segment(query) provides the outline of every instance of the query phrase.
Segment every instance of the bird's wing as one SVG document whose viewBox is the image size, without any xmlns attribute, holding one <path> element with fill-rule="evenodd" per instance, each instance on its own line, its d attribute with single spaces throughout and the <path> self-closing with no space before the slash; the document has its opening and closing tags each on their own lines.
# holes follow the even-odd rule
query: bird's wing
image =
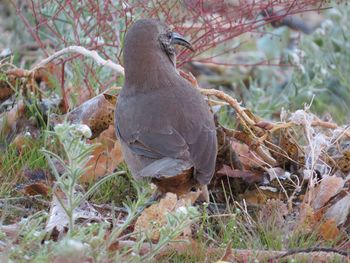
<svg viewBox="0 0 350 263">
<path fill-rule="evenodd" d="M 136 176 L 141 177 L 150 177 L 154 178 L 169 177 L 173 177 L 178 175 L 187 170 L 188 170 L 193 167 L 193 164 L 189 161 L 178 159 L 166 157 L 157 160 L 151 163 L 142 169 L 143 170 L 138 171 Z"/>
<path fill-rule="evenodd" d="M 216 133 L 215 128 L 203 127 L 201 130 L 193 131 L 191 140 L 186 140 L 175 130 L 169 129 L 167 133 L 154 131 L 140 130 L 129 137 L 126 143 L 128 148 L 133 154 L 149 159 L 154 159 L 154 162 L 139 171 L 135 176 L 144 177 L 175 176 L 185 170 L 194 167 L 196 171 L 195 178 L 202 184 L 208 184 L 212 178 L 215 168 L 215 162 L 217 150 Z M 193 137 L 194 132 L 198 135 Z"/>
<path fill-rule="evenodd" d="M 139 159 L 144 160 L 146 165 L 133 174 L 137 177 L 169 177 L 174 176 L 194 166 L 190 158 L 189 147 L 183 137 L 174 129 L 160 130 L 155 131 L 155 130 L 142 129 L 130 134 L 125 138 L 120 132 L 117 124 L 117 129 L 118 137 L 122 139 L 129 152 L 136 156 Z"/>
<path fill-rule="evenodd" d="M 196 173 L 195 176 L 198 182 L 204 185 L 208 184 L 213 176 L 215 170 L 217 149 L 217 144 L 216 131 L 215 127 L 205 127 L 198 133 L 198 137 L 193 141 L 189 143 L 190 152 L 191 160 L 193 161 Z"/>
<path fill-rule="evenodd" d="M 138 130 L 128 134 L 128 136 L 121 134 L 117 124 L 117 130 L 118 136 L 126 143 L 129 148 L 133 153 L 147 158 L 156 159 L 160 159 L 166 157 L 173 158 L 177 158 L 184 159 L 189 157 L 189 148 L 184 138 L 175 130 L 170 128 L 166 130 L 157 130 L 144 129 L 142 128 Z"/>
</svg>

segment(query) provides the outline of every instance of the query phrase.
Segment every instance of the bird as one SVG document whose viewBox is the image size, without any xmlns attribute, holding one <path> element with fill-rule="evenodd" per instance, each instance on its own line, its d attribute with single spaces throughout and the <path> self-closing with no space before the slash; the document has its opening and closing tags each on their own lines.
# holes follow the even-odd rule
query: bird
<svg viewBox="0 0 350 263">
<path fill-rule="evenodd" d="M 167 24 L 158 20 L 148 18 L 135 21 L 127 31 L 125 37 L 123 55 L 124 68 L 125 72 L 124 84 L 119 94 L 115 111 L 115 125 L 116 135 L 120 142 L 124 159 L 133 177 L 137 180 L 148 178 L 157 186 L 157 198 L 169 192 L 174 193 L 179 197 L 193 190 L 202 190 L 202 201 L 209 201 L 207 186 L 210 182 L 215 171 L 217 148 L 216 128 L 213 115 L 207 103 L 201 93 L 186 80 L 181 77 L 176 67 L 176 50 L 175 45 L 181 45 L 193 51 L 193 46 L 178 33 L 171 30 Z"/>
</svg>

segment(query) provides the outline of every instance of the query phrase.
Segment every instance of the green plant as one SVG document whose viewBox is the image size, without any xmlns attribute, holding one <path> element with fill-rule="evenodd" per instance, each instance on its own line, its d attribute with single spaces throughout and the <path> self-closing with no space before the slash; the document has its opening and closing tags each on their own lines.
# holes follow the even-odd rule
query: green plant
<svg viewBox="0 0 350 263">
<path fill-rule="evenodd" d="M 74 228 L 74 220 L 73 213 L 76 208 L 91 195 L 105 182 L 113 177 L 124 173 L 123 171 L 111 174 L 103 178 L 92 186 L 89 189 L 85 194 L 80 191 L 77 191 L 79 178 L 86 172 L 88 168 L 87 164 L 91 156 L 91 152 L 95 145 L 85 143 L 87 138 L 91 137 L 91 132 L 88 126 L 80 124 L 73 124 L 63 123 L 55 126 L 54 131 L 57 136 L 60 143 L 61 143 L 64 157 L 62 157 L 52 152 L 45 149 L 42 150 L 56 179 L 56 182 L 53 191 L 54 195 L 56 196 L 67 215 L 69 222 L 69 232 L 70 236 Z M 60 175 L 53 161 L 54 159 L 62 165 L 64 169 L 64 173 Z M 59 191 L 63 192 L 63 199 L 62 196 Z"/>
<path fill-rule="evenodd" d="M 350 97 L 349 93 L 350 81 L 348 74 L 350 70 L 350 47 L 348 43 L 350 36 L 350 30 L 348 20 L 350 16 L 350 9 L 348 5 L 336 6 L 324 13 L 326 19 L 315 32 L 309 35 L 300 35 L 301 40 L 297 47 L 289 48 L 286 42 L 290 37 L 290 30 L 284 28 L 270 29 L 270 33 L 257 41 L 259 49 L 268 57 L 272 55 L 268 52 L 274 51 L 273 58 L 280 57 L 287 67 L 259 66 L 252 68 L 249 76 L 243 75 L 243 78 L 239 76 L 233 81 L 236 86 L 234 96 L 239 97 L 252 112 L 266 118 L 279 118 L 279 114 L 282 108 L 292 111 L 303 108 L 304 104 L 308 104 L 312 101 L 310 110 L 319 115 L 325 115 L 329 113 L 334 120 L 339 123 L 346 123 L 350 118 Z"/>
</svg>

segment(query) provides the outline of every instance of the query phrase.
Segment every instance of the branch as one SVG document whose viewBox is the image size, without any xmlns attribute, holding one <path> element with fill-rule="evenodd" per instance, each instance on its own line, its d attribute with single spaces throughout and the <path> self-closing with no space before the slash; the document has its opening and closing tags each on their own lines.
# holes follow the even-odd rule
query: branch
<svg viewBox="0 0 350 263">
<path fill-rule="evenodd" d="M 78 53 L 84 56 L 92 58 L 93 60 L 99 64 L 99 65 L 108 67 L 115 71 L 120 75 L 124 75 L 124 68 L 120 65 L 115 63 L 110 60 L 106 60 L 100 57 L 96 51 L 94 50 L 87 50 L 86 48 L 79 46 L 69 46 L 55 53 L 43 60 L 31 69 L 31 72 L 35 72 L 38 69 L 44 66 L 48 63 L 57 58 L 65 54 L 72 53 Z"/>
<path fill-rule="evenodd" d="M 204 89 L 197 87 L 202 94 L 206 96 L 214 96 L 226 102 L 233 108 L 234 108 L 237 113 L 246 124 L 251 127 L 256 125 L 255 121 L 250 118 L 244 111 L 244 108 L 241 107 L 238 101 L 227 94 L 221 91 L 213 89 Z M 277 161 L 261 146 L 257 146 L 257 147 L 254 151 L 267 163 L 273 167 L 277 164 Z"/>
<path fill-rule="evenodd" d="M 318 248 L 298 249 L 286 251 L 257 250 L 241 249 L 232 249 L 228 246 L 221 261 L 230 262 L 246 262 L 248 258 L 257 260 L 263 262 L 277 262 L 273 260 L 278 260 L 287 257 L 296 260 L 297 262 L 306 261 L 318 262 L 322 259 L 327 261 L 344 259 L 349 257 L 349 253 L 344 251 L 330 248 Z M 163 247 L 155 257 L 157 260 L 165 257 L 176 251 L 177 254 L 183 254 L 190 253 L 195 255 L 200 252 L 200 246 L 194 241 L 189 241 L 185 242 L 170 242 L 167 246 Z M 146 254 L 152 252 L 152 246 L 147 243 L 138 244 L 134 241 L 128 240 L 123 240 L 116 244 L 118 248 L 132 248 L 137 246 L 140 247 L 140 254 Z M 223 252 L 224 251 L 220 248 L 213 247 L 206 250 L 206 257 L 214 257 Z"/>
<path fill-rule="evenodd" d="M 340 127 L 336 124 L 331 122 L 319 120 L 314 120 L 316 121 L 312 121 L 311 125 L 314 126 L 319 126 L 324 128 L 333 129 L 341 129 L 343 130 L 343 134 L 350 138 L 350 131 L 349 133 L 348 128 L 344 128 L 346 129 Z"/>
</svg>

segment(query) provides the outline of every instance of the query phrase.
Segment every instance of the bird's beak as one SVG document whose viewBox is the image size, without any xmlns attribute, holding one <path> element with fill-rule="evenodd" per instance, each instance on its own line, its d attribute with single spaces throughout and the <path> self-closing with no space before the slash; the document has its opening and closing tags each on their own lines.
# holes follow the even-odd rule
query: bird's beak
<svg viewBox="0 0 350 263">
<path fill-rule="evenodd" d="M 179 34 L 180 33 L 172 32 L 172 35 L 171 44 L 176 44 L 184 46 L 192 51 L 194 51 L 193 47 L 192 47 L 191 43 L 184 39 L 184 37 Z"/>
</svg>

